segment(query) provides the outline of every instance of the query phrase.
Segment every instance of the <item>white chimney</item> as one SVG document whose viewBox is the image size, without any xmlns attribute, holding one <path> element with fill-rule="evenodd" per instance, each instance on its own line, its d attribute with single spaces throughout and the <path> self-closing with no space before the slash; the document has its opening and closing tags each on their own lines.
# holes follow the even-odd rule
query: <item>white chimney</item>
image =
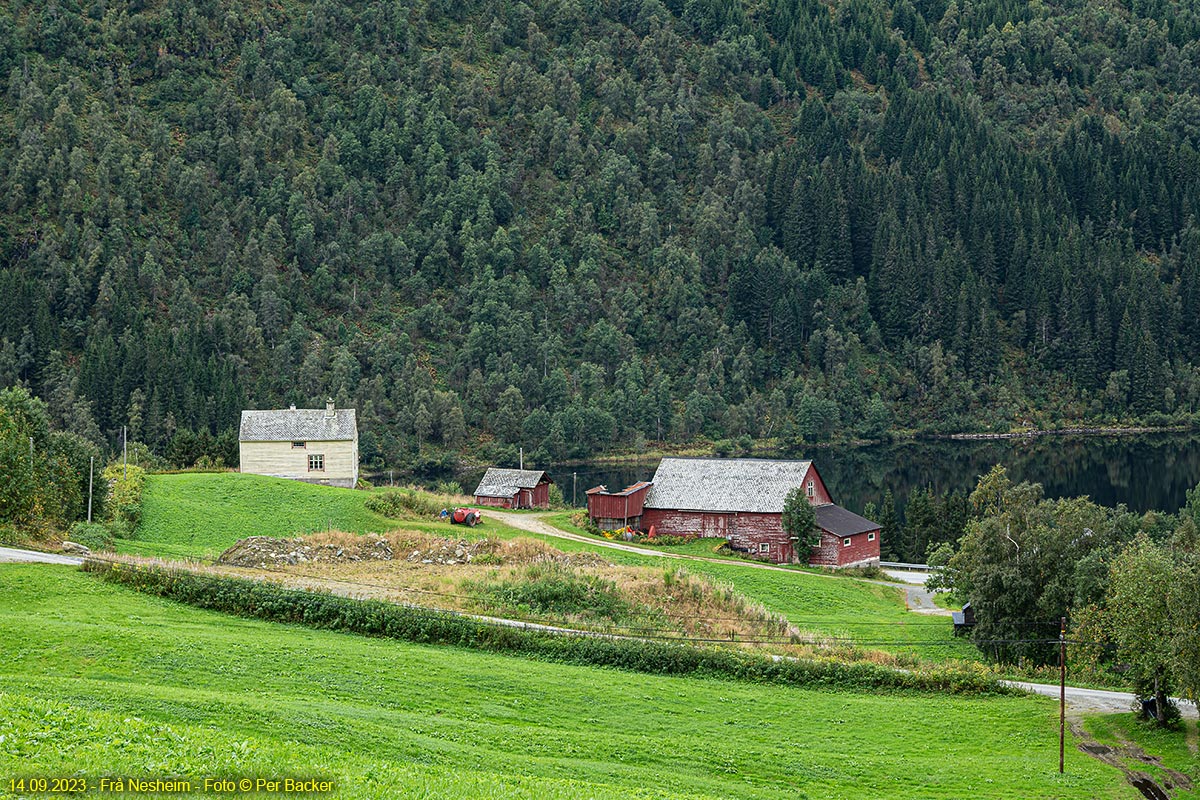
<svg viewBox="0 0 1200 800">
<path fill-rule="evenodd" d="M 326 403 L 325 418 L 330 419 L 335 418 L 336 412 L 333 398 L 328 398 Z"/>
<path fill-rule="evenodd" d="M 296 410 L 296 407 L 294 403 L 293 402 L 290 406 L 290 410 Z"/>
</svg>

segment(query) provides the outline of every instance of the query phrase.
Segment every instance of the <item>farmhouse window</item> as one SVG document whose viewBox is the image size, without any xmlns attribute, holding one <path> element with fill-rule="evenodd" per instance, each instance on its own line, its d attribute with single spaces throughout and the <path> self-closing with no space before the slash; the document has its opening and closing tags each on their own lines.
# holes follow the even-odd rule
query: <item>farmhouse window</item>
<svg viewBox="0 0 1200 800">
<path fill-rule="evenodd" d="M 770 552 L 770 543 L 766 542 L 760 542 L 759 545 L 759 552 Z"/>
<path fill-rule="evenodd" d="M 309 471 L 324 471 L 325 467 L 324 454 L 310 454 L 308 457 L 308 465 Z"/>
<path fill-rule="evenodd" d="M 302 449 L 306 448 L 306 442 L 302 441 L 292 441 L 292 449 Z"/>
<path fill-rule="evenodd" d="M 815 496 L 815 483 L 813 479 L 809 479 L 807 482 L 806 491 L 807 497 L 812 498 Z"/>
<path fill-rule="evenodd" d="M 868 541 L 871 542 L 875 541 L 876 535 L 874 532 L 868 534 Z"/>
<path fill-rule="evenodd" d="M 847 537 L 843 539 L 843 544 L 846 548 L 847 547 L 851 546 L 852 540 L 850 537 Z"/>
</svg>

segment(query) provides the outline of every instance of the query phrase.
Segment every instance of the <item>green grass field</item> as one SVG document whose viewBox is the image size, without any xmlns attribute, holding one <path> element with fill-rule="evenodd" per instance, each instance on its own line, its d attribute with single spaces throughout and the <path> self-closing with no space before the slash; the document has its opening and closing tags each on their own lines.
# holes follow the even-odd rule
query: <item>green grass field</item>
<svg viewBox="0 0 1200 800">
<path fill-rule="evenodd" d="M 185 473 L 148 476 L 143 497 L 143 518 L 135 539 L 118 542 L 118 551 L 157 556 L 213 557 L 241 538 L 257 535 L 283 537 L 335 528 L 360 533 L 385 531 L 398 526 L 395 522 L 364 508 L 365 493 L 274 478 L 226 473 Z"/>
<path fill-rule="evenodd" d="M 863 581 L 812 574 L 799 570 L 784 572 L 759 569 L 736 560 L 717 563 L 678 560 L 619 551 L 592 544 L 521 531 L 489 521 L 471 529 L 432 520 L 390 520 L 365 509 L 366 492 L 312 485 L 280 479 L 230 473 L 187 473 L 148 476 L 143 502 L 143 521 L 136 539 L 119 541 L 118 551 L 152 556 L 213 558 L 237 540 L 251 535 L 288 536 L 332 528 L 356 532 L 380 532 L 395 528 L 417 529 L 444 536 L 509 538 L 519 536 L 540 539 L 563 551 L 597 551 L 612 563 L 684 570 L 716 578 L 785 617 L 804 632 L 867 643 L 878 649 L 907 652 L 937 660 L 945 658 L 978 659 L 977 651 L 965 640 L 952 638 L 949 620 L 907 613 L 900 590 Z M 554 515 L 547 520 L 574 532 L 567 515 Z"/>
<path fill-rule="evenodd" d="M 882 798 L 1135 798 L 1117 771 L 1068 748 L 1066 777 L 1057 776 L 1056 708 L 1051 701 L 1030 697 L 965 698 L 914 694 L 863 694 L 792 689 L 697 678 L 671 678 L 533 661 L 463 650 L 414 645 L 227 617 L 135 593 L 63 567 L 2 565 L 0 569 L 0 761 L 0 796 L 13 776 L 73 775 L 86 777 L 329 776 L 339 782 L 338 798 Z"/>
</svg>

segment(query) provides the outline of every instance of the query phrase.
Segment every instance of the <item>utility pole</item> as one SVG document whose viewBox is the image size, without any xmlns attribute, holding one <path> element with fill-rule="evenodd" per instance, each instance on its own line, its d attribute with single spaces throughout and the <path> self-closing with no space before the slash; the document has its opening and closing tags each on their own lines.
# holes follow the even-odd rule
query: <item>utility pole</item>
<svg viewBox="0 0 1200 800">
<path fill-rule="evenodd" d="M 29 457 L 29 466 L 30 476 L 32 477 L 33 473 L 34 451 L 34 440 L 32 436 L 29 439 L 30 448 L 29 449 L 30 452 Z"/>
<path fill-rule="evenodd" d="M 389 485 L 390 487 L 394 487 L 394 483 L 393 470 L 389 468 Z"/>
<path fill-rule="evenodd" d="M 123 460 L 124 478 L 126 481 L 128 476 L 127 461 L 127 426 L 123 426 Z"/>
<path fill-rule="evenodd" d="M 573 481 L 572 502 L 572 506 L 575 507 L 577 503 L 576 498 L 577 476 L 577 472 L 573 472 Z"/>
<path fill-rule="evenodd" d="M 1059 758 L 1059 773 L 1064 774 L 1065 732 L 1065 687 L 1066 665 L 1066 644 L 1065 640 L 1066 622 L 1065 615 L 1060 622 L 1060 725 Z"/>
<path fill-rule="evenodd" d="M 90 457 L 89 474 L 89 486 L 88 509 L 88 524 L 92 523 L 93 486 L 94 472 L 94 456 Z"/>
<path fill-rule="evenodd" d="M 519 464 L 519 468 L 523 470 L 524 469 L 523 464 L 523 447 L 524 446 L 520 447 Z"/>
</svg>

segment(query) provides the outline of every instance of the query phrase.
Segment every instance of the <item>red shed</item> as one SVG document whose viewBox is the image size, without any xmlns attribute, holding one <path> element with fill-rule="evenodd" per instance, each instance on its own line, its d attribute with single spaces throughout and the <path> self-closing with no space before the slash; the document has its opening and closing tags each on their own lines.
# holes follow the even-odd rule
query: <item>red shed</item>
<svg viewBox="0 0 1200 800">
<path fill-rule="evenodd" d="M 834 505 L 813 462 L 757 459 L 715 459 L 665 458 L 656 472 L 646 499 L 642 527 L 655 526 L 660 534 L 727 538 L 733 548 L 776 563 L 806 562 L 834 566 L 865 565 L 879 560 L 879 526 Z M 822 527 L 822 542 L 850 539 L 851 544 L 837 549 L 820 547 L 800 553 L 782 528 L 782 512 L 787 493 L 800 486 L 818 512 L 818 527 Z M 874 527 L 848 534 L 849 527 L 861 527 L 864 522 Z M 822 518 L 835 530 L 826 531 L 821 524 Z M 862 523 L 834 514 L 834 509 Z"/>
<path fill-rule="evenodd" d="M 475 504 L 515 509 L 528 508 L 549 508 L 549 485 L 553 482 L 545 471 L 532 470 L 489 468 L 481 480 L 475 492 Z"/>
<path fill-rule="evenodd" d="M 589 516 L 601 530 L 618 530 L 628 526 L 640 530 L 645 498 L 652 485 L 650 482 L 640 481 L 617 493 L 609 492 L 604 484 L 586 491 Z"/>
<path fill-rule="evenodd" d="M 835 567 L 862 566 L 880 562 L 880 541 L 881 525 L 831 503 L 814 507 L 817 527 L 821 530 L 820 544 L 813 548 L 809 557 L 809 564 Z"/>
</svg>

